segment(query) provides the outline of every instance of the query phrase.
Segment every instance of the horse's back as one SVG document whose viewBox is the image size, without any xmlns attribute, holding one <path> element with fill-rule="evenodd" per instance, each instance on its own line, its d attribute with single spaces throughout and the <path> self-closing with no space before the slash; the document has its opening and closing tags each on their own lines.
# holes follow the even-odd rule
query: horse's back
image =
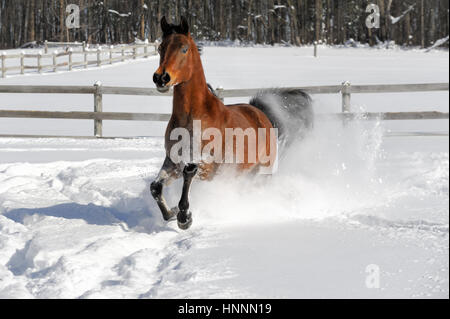
<svg viewBox="0 0 450 319">
<path fill-rule="evenodd" d="M 261 128 L 267 128 L 269 129 L 273 127 L 269 118 L 262 111 L 255 107 L 251 105 L 247 104 L 234 104 L 232 105 L 226 105 L 228 115 L 227 120 L 228 124 L 232 124 L 231 128 L 232 127 L 238 127 L 247 128 L 252 127 L 256 129 Z"/>
</svg>

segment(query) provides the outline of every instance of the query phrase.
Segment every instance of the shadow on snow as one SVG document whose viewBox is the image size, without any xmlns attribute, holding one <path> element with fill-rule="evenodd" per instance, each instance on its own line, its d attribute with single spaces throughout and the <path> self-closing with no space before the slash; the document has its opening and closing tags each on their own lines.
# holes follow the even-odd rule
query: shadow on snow
<svg viewBox="0 0 450 319">
<path fill-rule="evenodd" d="M 107 207 L 90 204 L 84 205 L 76 203 L 68 203 L 42 208 L 23 208 L 11 210 L 2 215 L 18 223 L 24 224 L 26 218 L 30 216 L 48 216 L 67 219 L 80 220 L 84 220 L 87 224 L 104 226 L 113 225 L 121 225 L 126 224 L 127 228 L 135 231 L 148 233 L 171 230 L 163 220 L 156 204 L 151 197 L 148 190 L 144 190 L 138 198 L 128 198 L 122 199 L 110 207 Z"/>
</svg>

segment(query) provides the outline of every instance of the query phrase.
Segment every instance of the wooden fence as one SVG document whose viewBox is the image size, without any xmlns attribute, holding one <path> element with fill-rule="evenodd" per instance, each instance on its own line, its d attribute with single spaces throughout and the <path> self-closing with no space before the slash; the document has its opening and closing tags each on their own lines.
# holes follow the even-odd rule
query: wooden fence
<svg viewBox="0 0 450 319">
<path fill-rule="evenodd" d="M 103 112 L 103 95 L 125 95 L 148 96 L 171 96 L 172 92 L 162 94 L 153 88 L 141 88 L 104 86 L 98 82 L 93 86 L 34 86 L 12 85 L 0 85 L 0 93 L 35 94 L 86 94 L 93 95 L 94 101 L 93 112 L 53 112 L 25 110 L 0 110 L 0 118 L 20 118 L 65 119 L 94 120 L 94 136 L 98 138 L 103 137 L 102 128 L 102 121 L 107 120 L 134 121 L 166 121 L 170 120 L 170 114 L 144 113 L 131 113 Z M 352 113 L 351 106 L 351 94 L 374 93 L 424 92 L 441 91 L 449 91 L 449 83 L 417 84 L 382 85 L 353 85 L 346 82 L 341 85 L 332 86 L 298 87 L 294 89 L 302 89 L 311 94 L 342 94 L 342 113 L 319 115 L 325 118 L 339 118 L 345 122 L 354 119 L 379 120 L 424 120 L 449 119 L 449 113 L 433 111 L 415 112 L 362 113 Z M 243 89 L 225 90 L 219 87 L 216 92 L 220 99 L 235 97 L 246 97 L 254 95 L 262 89 Z M 440 136 L 449 134 L 448 133 L 434 134 Z M 425 133 L 422 135 L 434 135 Z"/>
<path fill-rule="evenodd" d="M 87 46 L 85 42 L 79 44 L 75 43 L 50 43 L 59 46 L 68 46 L 62 53 L 56 50 L 51 53 L 48 53 L 49 42 L 45 42 L 45 49 L 44 54 L 40 52 L 32 54 L 23 52 L 15 54 L 8 55 L 4 52 L 0 54 L 1 66 L 1 74 L 2 78 L 6 77 L 8 71 L 20 71 L 20 74 L 24 74 L 26 70 L 36 70 L 40 73 L 46 70 L 55 72 L 61 68 L 66 68 L 66 70 L 72 71 L 74 67 L 79 67 L 86 68 L 90 65 L 100 66 L 104 64 L 112 64 L 115 62 L 122 62 L 126 60 L 135 59 L 142 57 L 145 58 L 158 54 L 157 51 L 158 43 L 148 43 L 103 47 L 99 47 L 92 49 Z M 16 65 L 8 67 L 6 65 L 7 60 L 12 60 L 17 59 Z M 42 59 L 52 59 L 52 64 L 42 64 Z M 36 65 L 27 65 L 28 59 L 32 59 L 36 61 Z M 88 60 L 91 55 L 96 56 L 95 60 Z M 82 56 L 82 59 L 73 60 L 77 56 Z M 73 50 L 77 45 L 82 50 Z M 60 60 L 64 57 L 64 61 Z"/>
</svg>

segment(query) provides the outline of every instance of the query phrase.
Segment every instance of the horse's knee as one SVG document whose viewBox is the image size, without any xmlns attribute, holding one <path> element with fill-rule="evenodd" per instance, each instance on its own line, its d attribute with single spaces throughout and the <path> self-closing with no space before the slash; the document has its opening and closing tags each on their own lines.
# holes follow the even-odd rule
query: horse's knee
<svg viewBox="0 0 450 319">
<path fill-rule="evenodd" d="M 150 189 L 152 195 L 155 199 L 159 199 L 161 197 L 163 185 L 162 183 L 158 181 L 155 181 L 151 184 Z"/>
</svg>

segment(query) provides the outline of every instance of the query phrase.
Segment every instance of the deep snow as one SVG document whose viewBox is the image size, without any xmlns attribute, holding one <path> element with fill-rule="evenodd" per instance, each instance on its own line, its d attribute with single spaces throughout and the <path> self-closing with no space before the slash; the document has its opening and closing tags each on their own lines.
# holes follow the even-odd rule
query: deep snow
<svg viewBox="0 0 450 319">
<path fill-rule="evenodd" d="M 383 137 L 387 131 L 448 131 L 448 121 L 357 122 L 345 127 L 336 122 L 318 122 L 312 135 L 296 145 L 282 162 L 278 174 L 271 178 L 229 180 L 223 176 L 209 183 L 196 183 L 192 191 L 193 228 L 186 232 L 179 231 L 174 223 L 164 224 L 147 188 L 163 163 L 163 138 L 104 140 L 44 139 L 0 139 L 0 298 L 210 298 L 214 297 L 371 298 L 428 297 L 449 298 L 448 180 L 449 160 L 448 137 Z M 319 59 L 310 58 L 311 48 L 224 48 L 206 47 L 204 58 L 208 79 L 213 85 L 227 88 L 338 84 L 346 79 L 356 84 L 385 83 L 448 82 L 448 53 L 440 51 L 426 53 L 418 51 L 324 48 Z M 6 78 L 0 83 L 89 85 L 100 79 L 105 85 L 148 86 L 157 61 L 150 59 L 101 69 L 51 75 Z M 409 94 L 354 95 L 355 110 L 448 110 L 448 92 Z M 0 119 L 0 133 L 91 134 L 92 123 L 81 121 L 20 121 Z M 36 109 L 91 109 L 91 97 L 2 95 L 0 107 L 23 108 L 32 102 Z M 148 111 L 148 107 L 170 113 L 170 99 L 164 98 L 109 97 L 105 99 L 106 111 Z M 165 124 L 117 124 L 105 122 L 109 135 L 159 135 Z M 339 100 L 337 96 L 314 96 L 317 112 L 339 111 Z M 373 264 L 380 268 L 380 289 L 368 289 L 366 267 Z M 176 183 L 166 193 L 173 206 L 178 201 L 180 184 Z"/>
</svg>

